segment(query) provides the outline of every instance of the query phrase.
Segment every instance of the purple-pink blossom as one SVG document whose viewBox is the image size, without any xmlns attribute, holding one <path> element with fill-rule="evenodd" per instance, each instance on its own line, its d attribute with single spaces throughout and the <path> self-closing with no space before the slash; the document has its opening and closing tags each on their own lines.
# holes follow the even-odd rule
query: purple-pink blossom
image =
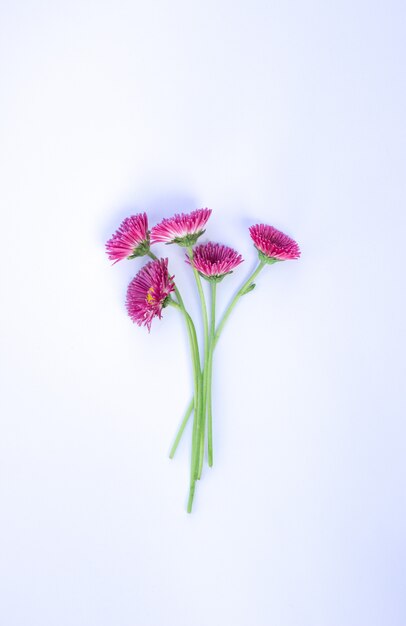
<svg viewBox="0 0 406 626">
<path fill-rule="evenodd" d="M 158 224 L 151 229 L 151 243 L 168 243 L 166 244 L 176 243 L 182 246 L 188 247 L 195 244 L 197 240 L 204 232 L 205 226 L 211 214 L 211 209 L 205 208 L 194 210 L 188 214 L 176 214 L 170 218 L 165 218 Z"/>
<path fill-rule="evenodd" d="M 128 313 L 132 320 L 140 326 L 145 324 L 150 332 L 151 323 L 154 317 L 162 318 L 162 309 L 167 305 L 170 294 L 175 288 L 173 276 L 169 276 L 168 267 L 168 259 L 158 259 L 148 263 L 141 269 L 130 283 L 127 292 L 126 305 Z"/>
<path fill-rule="evenodd" d="M 296 259 L 300 257 L 300 250 L 298 244 L 292 239 L 280 231 L 269 225 L 257 224 L 250 227 L 249 231 L 255 246 L 259 252 L 260 256 L 265 262 L 269 259 L 271 261 L 279 261 Z"/>
<path fill-rule="evenodd" d="M 106 251 L 110 260 L 113 260 L 115 263 L 126 258 L 133 258 L 147 254 L 149 250 L 149 241 L 148 220 L 145 212 L 125 218 L 122 222 L 117 230 L 106 244 Z"/>
<path fill-rule="evenodd" d="M 194 247 L 192 260 L 187 254 L 186 261 L 194 266 L 198 271 L 202 275 L 210 280 L 220 281 L 226 274 L 231 273 L 243 260 L 242 256 L 232 248 L 218 243 L 210 242 Z"/>
</svg>

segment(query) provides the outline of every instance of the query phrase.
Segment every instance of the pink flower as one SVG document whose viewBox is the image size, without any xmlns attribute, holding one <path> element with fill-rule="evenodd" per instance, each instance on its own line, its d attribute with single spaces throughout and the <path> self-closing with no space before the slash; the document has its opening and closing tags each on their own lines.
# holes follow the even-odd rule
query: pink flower
<svg viewBox="0 0 406 626">
<path fill-rule="evenodd" d="M 204 278 L 218 282 L 224 278 L 224 276 L 230 273 L 243 261 L 242 256 L 230 247 L 216 243 L 211 242 L 197 246 L 193 251 L 193 257 L 191 261 L 187 254 L 186 262 L 193 265 Z"/>
<path fill-rule="evenodd" d="M 106 244 L 106 250 L 110 260 L 117 262 L 126 258 L 130 259 L 147 254 L 149 250 L 149 241 L 148 220 L 145 212 L 125 218 L 122 222 L 118 229 Z"/>
<path fill-rule="evenodd" d="M 277 261 L 290 260 L 296 259 L 300 257 L 300 250 L 298 245 L 294 240 L 270 225 L 258 224 L 250 227 L 249 231 L 254 244 L 258 251 L 261 260 L 267 263 L 273 263 Z"/>
<path fill-rule="evenodd" d="M 199 237 L 204 233 L 204 228 L 211 214 L 211 209 L 205 208 L 196 210 L 188 214 L 176 214 L 172 217 L 163 219 L 159 224 L 152 228 L 151 235 L 151 243 L 156 243 L 161 242 L 169 244 L 176 243 L 182 246 L 187 247 L 194 245 Z"/>
<path fill-rule="evenodd" d="M 174 276 L 169 276 L 168 269 L 168 259 L 158 259 L 148 263 L 141 269 L 130 283 L 127 292 L 126 305 L 128 313 L 132 320 L 140 326 L 145 324 L 150 332 L 151 323 L 154 317 L 162 317 L 161 310 L 167 306 L 170 293 L 174 290 L 175 286 L 173 280 Z"/>
</svg>

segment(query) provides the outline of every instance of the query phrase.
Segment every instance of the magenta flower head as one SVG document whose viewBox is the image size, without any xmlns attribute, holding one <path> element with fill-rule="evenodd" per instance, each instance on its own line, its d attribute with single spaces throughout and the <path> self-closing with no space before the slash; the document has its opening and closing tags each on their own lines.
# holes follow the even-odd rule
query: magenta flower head
<svg viewBox="0 0 406 626">
<path fill-rule="evenodd" d="M 148 263 L 141 269 L 130 283 L 127 292 L 126 305 L 128 313 L 132 320 L 140 326 L 145 324 L 150 332 L 151 323 L 154 317 L 162 318 L 162 309 L 166 307 L 169 302 L 170 294 L 175 288 L 173 276 L 169 276 L 168 269 L 168 259 L 158 259 Z"/>
<path fill-rule="evenodd" d="M 168 244 L 176 243 L 181 246 L 185 247 L 189 247 L 194 245 L 199 237 L 205 232 L 204 228 L 211 214 L 211 209 L 206 208 L 196 210 L 188 214 L 176 214 L 172 217 L 163 219 L 160 223 L 153 227 L 151 231 L 151 243 L 158 243 L 160 242 Z"/>
<path fill-rule="evenodd" d="M 148 228 L 148 220 L 145 212 L 125 218 L 122 222 L 118 229 L 106 244 L 106 251 L 110 260 L 117 262 L 126 258 L 131 259 L 145 255 L 149 252 L 150 246 L 150 240 Z"/>
<path fill-rule="evenodd" d="M 298 245 L 294 240 L 270 225 L 258 224 L 250 227 L 250 234 L 259 255 L 260 260 L 266 263 L 271 264 L 280 261 L 296 259 L 300 257 L 300 250 Z"/>
<path fill-rule="evenodd" d="M 211 242 L 197 246 L 193 251 L 193 255 L 192 259 L 186 254 L 186 262 L 193 265 L 200 275 L 210 281 L 219 282 L 228 274 L 230 274 L 243 260 L 242 256 L 230 247 L 216 243 Z"/>
</svg>

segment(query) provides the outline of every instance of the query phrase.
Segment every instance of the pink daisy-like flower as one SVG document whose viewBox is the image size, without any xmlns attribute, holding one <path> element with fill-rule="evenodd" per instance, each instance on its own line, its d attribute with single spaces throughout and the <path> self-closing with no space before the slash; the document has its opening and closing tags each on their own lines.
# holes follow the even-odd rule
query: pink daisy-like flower
<svg viewBox="0 0 406 626">
<path fill-rule="evenodd" d="M 110 260 L 117 262 L 126 258 L 131 259 L 148 254 L 150 243 L 148 227 L 148 220 L 145 212 L 125 218 L 122 222 L 118 229 L 106 244 L 106 251 Z"/>
<path fill-rule="evenodd" d="M 230 247 L 216 243 L 210 242 L 197 246 L 193 251 L 193 257 L 191 261 L 187 254 L 186 262 L 193 265 L 204 278 L 213 281 L 218 282 L 224 278 L 224 276 L 232 272 L 243 260 L 242 256 Z"/>
<path fill-rule="evenodd" d="M 195 244 L 198 238 L 205 232 L 204 228 L 211 214 L 211 209 L 206 208 L 195 210 L 188 214 L 176 214 L 170 218 L 165 218 L 158 224 L 151 229 L 151 243 L 156 243 L 160 242 L 168 244 L 176 243 L 184 247 L 189 247 Z"/>
<path fill-rule="evenodd" d="M 168 259 L 158 259 L 148 263 L 141 269 L 130 283 L 127 292 L 126 305 L 128 313 L 132 320 L 140 326 L 145 324 L 150 332 L 151 323 L 154 317 L 162 317 L 162 310 L 167 305 L 170 294 L 175 288 L 173 276 L 169 276 L 168 269 Z"/>
<path fill-rule="evenodd" d="M 298 245 L 294 240 L 270 225 L 258 224 L 250 227 L 249 231 L 255 246 L 258 251 L 260 259 L 266 263 L 272 264 L 277 261 L 290 260 L 296 259 L 300 257 L 300 250 Z"/>
</svg>

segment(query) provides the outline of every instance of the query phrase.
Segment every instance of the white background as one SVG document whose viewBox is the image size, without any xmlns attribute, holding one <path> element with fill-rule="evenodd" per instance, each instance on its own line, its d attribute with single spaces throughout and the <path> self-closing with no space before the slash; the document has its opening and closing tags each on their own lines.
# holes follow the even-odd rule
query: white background
<svg viewBox="0 0 406 626">
<path fill-rule="evenodd" d="M 143 1 L 3 1 L 1 5 L 1 305 L 0 554 L 0 623 L 10 626 L 405 626 L 406 606 L 404 324 L 405 158 L 405 3 L 393 1 Z M 277 264 L 262 273 L 256 290 L 239 303 L 215 354 L 215 467 L 203 475 L 192 516 L 185 514 L 189 470 L 190 430 L 174 462 L 167 459 L 170 444 L 189 398 L 192 385 L 186 336 L 180 315 L 171 308 L 149 333 L 131 323 L 124 309 L 125 289 L 141 262 L 126 262 L 110 267 L 103 245 L 126 215 L 147 209 L 151 225 L 167 215 L 204 206 L 214 209 L 205 237 L 236 247 L 246 262 L 219 287 L 219 310 L 256 264 L 246 227 L 256 222 L 270 223 L 297 239 L 302 249 L 301 261 Z M 180 249 L 156 247 L 156 252 L 170 255 L 170 264 L 193 314 L 198 314 L 194 287 Z"/>
</svg>

